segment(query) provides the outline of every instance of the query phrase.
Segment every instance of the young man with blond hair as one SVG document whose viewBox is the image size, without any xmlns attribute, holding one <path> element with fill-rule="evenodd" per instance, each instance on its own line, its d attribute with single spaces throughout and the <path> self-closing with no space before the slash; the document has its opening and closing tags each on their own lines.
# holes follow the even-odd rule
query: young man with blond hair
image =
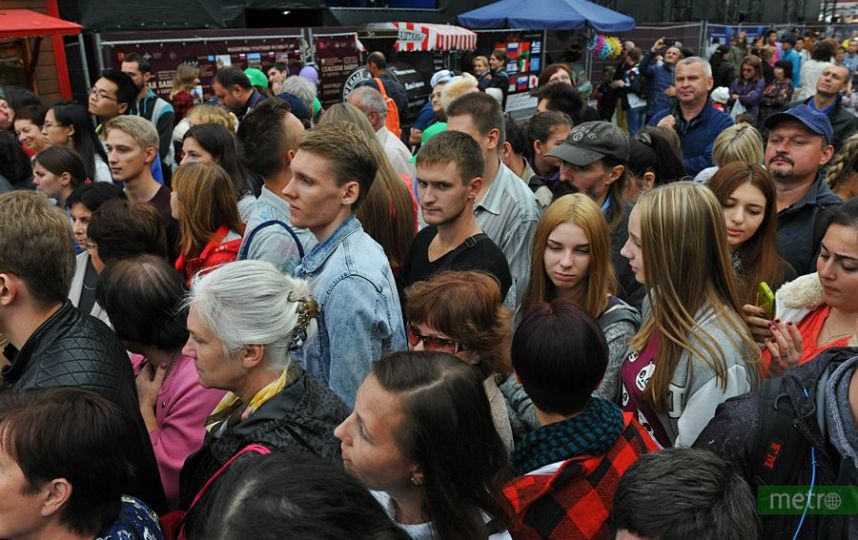
<svg viewBox="0 0 858 540">
<path fill-rule="evenodd" d="M 108 157 L 108 162 L 114 181 L 124 183 L 127 196 L 131 201 L 151 203 L 159 212 L 167 233 L 168 249 L 171 261 L 178 257 L 177 244 L 179 229 L 178 222 L 171 214 L 170 202 L 171 192 L 170 188 L 157 182 L 152 175 L 151 164 L 158 156 L 159 135 L 151 122 L 136 116 L 125 115 L 114 118 L 104 125 L 104 135 Z"/>
<path fill-rule="evenodd" d="M 318 333 L 300 352 L 306 370 L 326 383 L 349 407 L 353 406 L 357 389 L 368 374 L 372 363 L 389 353 L 407 348 L 401 308 L 393 275 L 384 250 L 363 229 L 354 213 L 365 199 L 375 177 L 378 165 L 371 150 L 369 137 L 351 124 L 333 122 L 307 131 L 300 140 L 298 150 L 291 161 L 292 177 L 283 192 L 290 202 L 292 224 L 297 227 L 307 227 L 319 243 L 306 254 L 297 270 L 297 276 L 310 281 L 313 295 L 319 304 Z"/>
</svg>

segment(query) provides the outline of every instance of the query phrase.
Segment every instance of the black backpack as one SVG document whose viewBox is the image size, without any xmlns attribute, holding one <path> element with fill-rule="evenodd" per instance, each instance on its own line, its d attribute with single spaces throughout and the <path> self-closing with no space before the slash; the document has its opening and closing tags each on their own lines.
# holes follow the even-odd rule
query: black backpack
<svg viewBox="0 0 858 540">
<path fill-rule="evenodd" d="M 794 425 L 796 418 L 796 413 L 791 400 L 785 390 L 783 376 L 763 381 L 758 396 L 758 402 L 760 426 L 751 456 L 752 480 L 759 485 L 787 485 L 800 465 L 808 460 L 811 446 Z"/>
</svg>

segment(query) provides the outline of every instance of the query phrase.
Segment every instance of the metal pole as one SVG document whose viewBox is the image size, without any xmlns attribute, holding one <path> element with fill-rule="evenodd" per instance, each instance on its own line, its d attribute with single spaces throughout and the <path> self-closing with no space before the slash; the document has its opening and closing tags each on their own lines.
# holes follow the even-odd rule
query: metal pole
<svg viewBox="0 0 858 540">
<path fill-rule="evenodd" d="M 87 62 L 85 47 L 82 33 L 79 33 L 77 37 L 81 62 L 85 84 L 85 88 L 88 90 L 92 86 L 89 72 L 88 60 Z"/>
<path fill-rule="evenodd" d="M 104 68 L 102 53 L 103 55 L 100 33 L 94 33 L 95 43 L 95 56 L 99 74 Z"/>
</svg>

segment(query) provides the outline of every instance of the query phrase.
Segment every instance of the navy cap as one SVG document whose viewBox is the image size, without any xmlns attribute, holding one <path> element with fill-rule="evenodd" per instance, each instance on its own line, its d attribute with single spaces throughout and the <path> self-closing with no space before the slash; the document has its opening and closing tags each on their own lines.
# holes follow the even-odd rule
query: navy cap
<svg viewBox="0 0 858 540">
<path fill-rule="evenodd" d="M 831 144 L 833 140 L 833 130 L 828 116 L 811 108 L 806 104 L 801 104 L 782 112 L 771 115 L 764 122 L 765 127 L 771 130 L 778 124 L 784 121 L 797 121 L 801 123 L 812 132 L 825 137 L 827 143 Z"/>
</svg>

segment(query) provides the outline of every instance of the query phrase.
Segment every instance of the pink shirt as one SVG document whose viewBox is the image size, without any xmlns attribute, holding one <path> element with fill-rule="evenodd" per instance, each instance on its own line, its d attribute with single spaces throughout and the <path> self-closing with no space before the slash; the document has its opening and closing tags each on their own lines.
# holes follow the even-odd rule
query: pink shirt
<svg viewBox="0 0 858 540">
<path fill-rule="evenodd" d="M 160 428 L 149 433 L 169 508 L 174 509 L 178 507 L 179 491 L 179 474 L 187 457 L 201 447 L 205 433 L 205 421 L 226 392 L 218 389 L 206 389 L 200 386 L 193 358 L 179 354 L 157 395 L 155 415 Z M 135 373 L 139 372 L 146 359 L 142 355 L 132 354 L 131 359 Z"/>
</svg>

